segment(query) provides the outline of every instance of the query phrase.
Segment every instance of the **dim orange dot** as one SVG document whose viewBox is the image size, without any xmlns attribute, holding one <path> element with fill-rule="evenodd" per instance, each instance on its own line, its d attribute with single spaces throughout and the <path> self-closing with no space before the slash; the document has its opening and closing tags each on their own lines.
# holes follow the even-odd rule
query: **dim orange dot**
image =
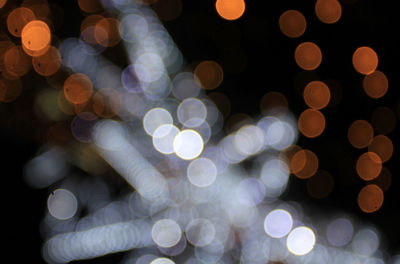
<svg viewBox="0 0 400 264">
<path fill-rule="evenodd" d="M 348 130 L 348 139 L 352 146 L 359 149 L 366 147 L 372 142 L 372 139 L 374 135 L 374 132 L 372 127 L 369 122 L 368 122 L 364 120 L 358 120 L 353 122 L 350 126 Z"/>
<path fill-rule="evenodd" d="M 366 152 L 361 155 L 358 159 L 356 163 L 356 169 L 357 173 L 362 179 L 367 181 L 375 179 L 380 174 L 382 167 L 382 161 L 381 159 L 376 153 L 372 152 Z"/>
<path fill-rule="evenodd" d="M 322 170 L 318 170 L 316 174 L 307 180 L 307 190 L 310 196 L 317 199 L 321 199 L 327 197 L 332 192 L 334 185 L 334 180 L 332 176 L 329 172 Z"/>
<path fill-rule="evenodd" d="M 243 15 L 244 12 L 246 7 L 245 2 L 244 0 L 217 0 L 215 6 L 218 13 L 221 17 L 227 20 L 235 20 L 239 18 Z"/>
<path fill-rule="evenodd" d="M 33 20 L 24 26 L 21 35 L 22 44 L 25 52 L 29 55 L 34 56 L 39 56 L 44 54 L 48 50 L 50 46 L 51 36 L 50 30 L 47 24 L 40 20 Z"/>
<path fill-rule="evenodd" d="M 100 20 L 96 23 L 96 24 L 94 32 L 94 35 L 98 44 L 105 47 L 111 47 L 116 45 L 120 42 L 121 38 L 120 34 L 119 29 L 120 24 L 118 20 L 114 18 L 104 18 Z"/>
<path fill-rule="evenodd" d="M 77 74 L 73 74 L 71 75 L 65 80 L 64 85 L 64 94 L 66 99 L 70 102 L 74 104 L 82 104 L 88 101 L 92 95 L 93 91 L 93 88 L 92 83 L 86 75 L 78 73 Z"/>
<path fill-rule="evenodd" d="M 223 77 L 223 72 L 222 68 L 219 64 L 214 61 L 204 61 L 199 64 L 195 67 L 194 74 L 197 78 L 201 85 L 201 87 L 207 90 L 211 90 L 216 88 L 222 83 Z"/>
<path fill-rule="evenodd" d="M 304 90 L 303 95 L 305 102 L 310 108 L 321 109 L 327 106 L 330 100 L 330 90 L 326 84 L 320 81 L 313 81 L 306 85 L 306 86 Z"/>
<path fill-rule="evenodd" d="M 283 13 L 282 14 L 279 19 L 279 26 L 282 33 L 288 37 L 292 38 L 296 38 L 302 36 L 306 29 L 306 20 L 303 14 L 300 12 L 296 10 L 288 10 Z"/>
<path fill-rule="evenodd" d="M 5 41 L 0 41 L 0 71 L 5 71 L 4 60 L 4 56 L 7 51 L 14 46 L 15 46 L 14 43 L 8 40 L 3 40 Z"/>
<path fill-rule="evenodd" d="M 22 89 L 22 85 L 20 79 L 13 80 L 9 80 L 4 78 L 0 76 L 0 102 L 4 102 L 6 103 L 11 102 L 15 100 L 21 95 Z"/>
<path fill-rule="evenodd" d="M 376 132 L 376 133 L 385 135 L 388 134 L 394 130 L 396 125 L 397 119 L 396 121 L 396 116 L 393 110 L 387 107 L 383 106 L 376 108 L 372 114 L 371 119 L 371 123 L 374 128 Z"/>
<path fill-rule="evenodd" d="M 103 7 L 100 1 L 98 0 L 78 0 L 78 5 L 80 9 L 84 12 L 89 13 L 95 13 L 99 12 L 103 10 Z"/>
<path fill-rule="evenodd" d="M 175 19 L 181 14 L 182 10 L 182 4 L 181 0 L 160 0 L 155 3 L 152 7 L 153 9 L 161 20 L 166 21 L 170 21 Z"/>
<path fill-rule="evenodd" d="M 329 24 L 335 23 L 340 19 L 342 12 L 342 8 L 340 2 L 336 0 L 318 0 L 315 5 L 315 12 L 317 17 L 321 22 Z"/>
<path fill-rule="evenodd" d="M 248 115 L 243 113 L 237 113 L 232 115 L 231 115 L 226 122 L 225 128 L 227 133 L 228 134 L 233 132 L 246 125 L 248 125 L 253 124 L 254 120 Z"/>
<path fill-rule="evenodd" d="M 301 133 L 305 136 L 309 138 L 313 138 L 317 137 L 322 134 L 325 128 L 326 122 L 324 116 L 320 111 L 313 109 L 307 109 L 300 114 L 298 121 L 298 127 Z"/>
<path fill-rule="evenodd" d="M 298 66 L 303 69 L 306 70 L 314 70 L 321 64 L 322 58 L 322 54 L 320 49 L 315 43 L 311 42 L 303 42 L 296 47 L 295 52 L 295 60 Z"/>
<path fill-rule="evenodd" d="M 52 17 L 55 14 L 51 14 L 50 8 L 48 3 L 47 0 L 24 0 L 21 5 L 21 7 L 24 7 L 30 9 L 35 15 L 36 19 L 38 19 L 43 20 L 47 22 L 51 21 Z"/>
<path fill-rule="evenodd" d="M 58 49 L 53 46 L 51 46 L 47 51 L 46 53 L 40 56 L 34 57 L 32 59 L 32 64 L 35 71 L 39 74 L 43 76 L 48 76 L 52 75 L 58 71 L 60 69 L 61 65 L 61 56 L 58 50 Z"/>
<path fill-rule="evenodd" d="M 20 77 L 28 73 L 31 68 L 31 64 L 30 59 L 23 51 L 21 47 L 22 46 L 15 46 L 11 48 L 7 50 L 7 51 L 4 55 L 4 65 L 7 72 L 8 73 L 17 77 Z"/>
<path fill-rule="evenodd" d="M 288 109 L 288 103 L 287 99 L 285 95 L 279 92 L 273 91 L 266 93 L 262 98 L 260 104 L 260 109 L 263 115 L 268 115 L 280 113 L 286 113 Z"/>
<path fill-rule="evenodd" d="M 390 170 L 386 167 L 382 166 L 382 168 L 381 172 L 378 177 L 371 181 L 371 183 L 378 185 L 384 192 L 388 190 L 392 182 L 392 174 Z"/>
<path fill-rule="evenodd" d="M 225 94 L 217 92 L 213 92 L 213 93 L 208 94 L 208 98 L 212 101 L 213 101 L 216 106 L 224 117 L 226 117 L 230 114 L 231 110 L 231 104 L 229 99 Z"/>
<path fill-rule="evenodd" d="M 387 162 L 391 157 L 393 153 L 393 144 L 392 142 L 387 136 L 383 135 L 379 135 L 375 137 L 374 137 L 371 143 L 368 147 L 368 150 L 372 152 L 377 154 L 381 158 L 382 162 Z"/>
<path fill-rule="evenodd" d="M 95 15 L 90 15 L 85 18 L 81 23 L 80 27 L 80 31 L 81 33 L 87 28 L 91 26 L 95 26 L 100 20 L 104 18 L 102 15 L 94 14 Z"/>
<path fill-rule="evenodd" d="M 10 12 L 10 13 L 7 18 L 7 27 L 11 35 L 15 36 L 16 37 L 21 37 L 21 34 L 22 30 L 27 23 L 35 19 L 35 15 L 32 10 L 24 7 L 19 7 Z"/>
<path fill-rule="evenodd" d="M 301 179 L 306 179 L 311 177 L 317 172 L 319 164 L 318 158 L 315 154 L 315 153 L 309 150 L 299 150 L 299 151 L 295 153 L 291 159 L 290 164 L 290 169 L 292 173 L 296 176 Z"/>
<path fill-rule="evenodd" d="M 363 80 L 363 87 L 366 94 L 370 97 L 376 99 L 383 97 L 386 93 L 388 89 L 388 80 L 385 74 L 380 71 L 377 70 L 365 76 Z"/>
<path fill-rule="evenodd" d="M 372 213 L 380 209 L 383 204 L 384 198 L 384 194 L 380 187 L 374 184 L 370 184 L 368 185 L 363 187 L 360 191 L 358 195 L 358 204 L 361 210 L 365 212 L 366 213 Z"/>
<path fill-rule="evenodd" d="M 93 99 L 93 110 L 99 117 L 108 118 L 114 117 L 120 110 L 122 106 L 122 103 L 121 98 L 119 93 L 113 89 L 109 88 L 103 88 L 94 94 Z"/>
<path fill-rule="evenodd" d="M 372 48 L 364 46 L 365 47 L 360 47 L 356 49 L 353 55 L 352 60 L 353 65 L 356 71 L 360 73 L 365 75 L 373 73 L 376 69 L 378 65 L 378 57 L 376 53 Z"/>
</svg>

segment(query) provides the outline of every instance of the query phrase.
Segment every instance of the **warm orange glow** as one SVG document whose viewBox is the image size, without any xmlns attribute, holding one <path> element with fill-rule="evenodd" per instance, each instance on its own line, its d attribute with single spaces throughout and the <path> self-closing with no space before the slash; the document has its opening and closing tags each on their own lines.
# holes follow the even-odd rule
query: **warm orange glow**
<svg viewBox="0 0 400 264">
<path fill-rule="evenodd" d="M 383 204 L 384 198 L 384 194 L 380 187 L 374 184 L 369 184 L 361 189 L 358 195 L 358 204 L 361 210 L 365 212 L 366 213 L 372 213 L 380 209 Z"/>
<path fill-rule="evenodd" d="M 375 130 L 377 134 L 381 134 L 385 135 L 390 133 L 395 129 L 397 120 L 396 115 L 393 110 L 387 107 L 383 106 L 376 108 L 372 114 L 371 119 L 371 123 Z"/>
<path fill-rule="evenodd" d="M 279 92 L 273 91 L 266 93 L 262 98 L 260 104 L 260 109 L 263 115 L 268 115 L 278 113 L 286 113 L 288 109 L 288 102 L 286 96 Z"/>
<path fill-rule="evenodd" d="M 9 49 L 14 46 L 15 46 L 14 43 L 8 40 L 2 40 L 4 41 L 0 41 L 0 71 L 5 71 L 4 60 L 4 56 L 8 49 Z"/>
<path fill-rule="evenodd" d="M 39 74 L 43 76 L 48 76 L 52 75 L 58 71 L 60 69 L 61 65 L 61 56 L 58 50 L 58 49 L 53 46 L 51 46 L 47 51 L 46 53 L 40 56 L 34 57 L 32 59 L 32 64 L 35 71 Z"/>
<path fill-rule="evenodd" d="M 2 8 L 7 2 L 7 0 L 0 0 L 0 8 Z"/>
<path fill-rule="evenodd" d="M 381 172 L 378 177 L 374 179 L 371 183 L 378 185 L 384 192 L 388 190 L 392 183 L 392 174 L 390 170 L 386 167 L 383 166 Z"/>
<path fill-rule="evenodd" d="M 293 157 L 296 153 L 302 149 L 300 146 L 296 145 L 291 145 L 291 146 L 280 152 L 279 157 L 283 160 L 290 164 L 291 161 Z"/>
<path fill-rule="evenodd" d="M 244 0 L 217 0 L 215 6 L 218 13 L 221 17 L 227 20 L 235 20 L 239 18 L 243 15 L 244 12 L 246 7 L 245 2 Z"/>
<path fill-rule="evenodd" d="M 92 105 L 94 113 L 98 116 L 104 118 L 109 118 L 113 117 L 117 114 L 118 114 L 122 106 L 122 101 L 119 93 L 113 89 L 109 88 L 103 88 L 94 94 L 93 99 L 93 105 Z"/>
<path fill-rule="evenodd" d="M 310 108 L 321 109 L 327 106 L 330 100 L 330 90 L 326 84 L 320 81 L 313 81 L 306 85 L 306 86 L 303 93 L 304 100 L 305 102 Z"/>
<path fill-rule="evenodd" d="M 6 79 L 1 76 L 0 77 L 0 102 L 4 102 L 6 103 L 11 102 L 18 98 L 20 95 L 22 91 L 22 85 L 20 80 L 18 79 L 14 80 L 10 80 Z"/>
<path fill-rule="evenodd" d="M 356 163 L 356 170 L 358 175 L 364 180 L 369 181 L 374 179 L 377 178 L 381 171 L 382 167 L 382 161 L 380 157 L 376 154 L 373 152 L 366 152 L 359 157 Z"/>
<path fill-rule="evenodd" d="M 120 42 L 121 38 L 119 31 L 119 28 L 120 24 L 118 20 L 114 18 L 103 18 L 97 22 L 95 27 L 94 34 L 96 40 L 99 45 L 106 47 L 111 47 L 116 45 Z"/>
<path fill-rule="evenodd" d="M 64 83 L 64 94 L 66 99 L 73 104 L 82 104 L 88 101 L 92 95 L 93 91 L 93 87 L 91 81 L 86 75 L 78 73 L 79 74 L 73 74 L 68 77 Z"/>
<path fill-rule="evenodd" d="M 158 1 L 152 6 L 154 11 L 155 11 L 159 18 L 164 21 L 170 21 L 175 19 L 181 14 L 182 10 L 182 1 L 180 0 L 161 0 L 159 1 Z"/>
<path fill-rule="evenodd" d="M 35 15 L 32 10 L 24 7 L 19 7 L 10 12 L 10 13 L 7 18 L 7 27 L 11 35 L 15 36 L 16 37 L 21 37 L 21 33 L 24 26 L 29 22 L 35 19 Z"/>
<path fill-rule="evenodd" d="M 379 135 L 375 137 L 374 137 L 371 143 L 368 147 L 368 150 L 374 153 L 375 153 L 381 158 L 382 162 L 386 162 L 392 157 L 393 151 L 393 144 L 392 142 L 387 136 L 383 135 Z"/>
<path fill-rule="evenodd" d="M 388 80 L 385 74 L 380 71 L 377 70 L 365 76 L 363 80 L 363 87 L 366 94 L 370 97 L 376 99 L 383 97 L 386 93 L 388 89 Z"/>
<path fill-rule="evenodd" d="M 373 135 L 374 137 L 374 132 L 372 127 L 369 122 L 368 122 L 364 120 L 357 120 L 352 123 L 349 128 L 347 136 L 349 141 L 353 147 L 360 149 L 368 146 L 372 141 Z"/>
<path fill-rule="evenodd" d="M 300 150 L 294 154 L 290 162 L 290 169 L 292 173 L 296 176 L 301 179 L 306 179 L 311 177 L 317 172 L 319 164 L 318 158 L 315 154 L 315 153 L 309 150 Z"/>
<path fill-rule="evenodd" d="M 309 179 L 307 181 L 307 190 L 309 194 L 311 197 L 319 199 L 327 197 L 332 192 L 334 185 L 334 180 L 331 174 L 327 171 L 322 170 L 318 170 L 316 174 Z"/>
<path fill-rule="evenodd" d="M 231 110 L 231 104 L 229 99 L 225 94 L 217 92 L 213 92 L 213 93 L 208 94 L 208 98 L 212 101 L 213 101 L 223 116 L 223 117 L 227 117 L 230 114 Z"/>
<path fill-rule="evenodd" d="M 100 0 L 78 0 L 78 5 L 80 9 L 84 12 L 89 13 L 95 13 L 99 12 L 103 10 L 102 4 L 101 4 Z"/>
<path fill-rule="evenodd" d="M 104 18 L 102 15 L 94 14 L 96 15 L 90 15 L 85 18 L 81 23 L 80 27 L 80 31 L 81 33 L 87 28 L 91 26 L 95 26 L 100 20 Z"/>
<path fill-rule="evenodd" d="M 32 10 L 36 17 L 36 19 L 45 20 L 43 21 L 50 22 L 51 20 L 53 15 L 55 14 L 51 14 L 51 11 L 47 0 L 24 0 L 21 5 L 21 7 L 24 7 L 29 9 Z"/>
<path fill-rule="evenodd" d="M 21 36 L 22 43 L 24 50 L 28 55 L 35 56 L 39 56 L 44 54 L 48 50 L 50 46 L 51 36 L 50 30 L 47 24 L 40 20 L 34 20 L 25 25 L 22 31 Z"/>
<path fill-rule="evenodd" d="M 335 23 L 340 19 L 342 12 L 342 8 L 340 2 L 336 0 L 318 0 L 315 5 L 315 12 L 317 17 L 321 22 L 329 24 Z"/>
<path fill-rule="evenodd" d="M 30 59 L 23 51 L 21 47 L 22 46 L 15 46 L 13 47 L 8 49 L 6 53 L 4 55 L 4 66 L 7 73 L 11 75 L 16 77 L 20 77 L 28 73 L 31 68 L 31 63 Z"/>
<path fill-rule="evenodd" d="M 216 88 L 222 83 L 223 77 L 223 72 L 222 68 L 219 64 L 214 61 L 203 61 L 197 65 L 194 71 L 194 74 L 201 85 L 201 87 L 207 90 L 211 90 Z"/>
<path fill-rule="evenodd" d="M 325 128 L 326 122 L 324 116 L 320 111 L 313 109 L 308 109 L 304 111 L 303 111 L 299 117 L 298 120 L 298 127 L 301 133 L 305 136 L 310 138 L 314 138 L 319 136 L 320 135 L 321 135 Z"/>
<path fill-rule="evenodd" d="M 303 42 L 296 47 L 295 54 L 295 60 L 298 66 L 303 69 L 306 70 L 315 70 L 321 64 L 322 58 L 322 54 L 320 49 L 315 43 L 311 42 Z"/>
<path fill-rule="evenodd" d="M 303 14 L 300 12 L 296 10 L 287 10 L 280 16 L 279 21 L 279 26 L 282 33 L 288 37 L 292 38 L 296 38 L 302 36 L 306 29 L 306 20 Z"/>
<path fill-rule="evenodd" d="M 373 73 L 376 69 L 378 65 L 378 57 L 376 53 L 372 48 L 363 46 L 365 47 L 360 47 L 356 49 L 353 55 L 352 60 L 353 65 L 356 71 L 360 73 L 365 75 Z"/>
</svg>

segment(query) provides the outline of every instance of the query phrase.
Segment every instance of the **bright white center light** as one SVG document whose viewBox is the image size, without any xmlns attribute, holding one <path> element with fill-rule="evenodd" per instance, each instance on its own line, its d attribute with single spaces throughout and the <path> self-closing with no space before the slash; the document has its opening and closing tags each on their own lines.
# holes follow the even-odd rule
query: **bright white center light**
<svg viewBox="0 0 400 264">
<path fill-rule="evenodd" d="M 287 247 L 289 251 L 295 255 L 304 255 L 310 252 L 313 248 L 315 244 L 316 240 L 314 233 L 311 229 L 305 226 L 301 226 L 293 229 L 289 234 L 287 238 Z"/>
<path fill-rule="evenodd" d="M 186 130 L 182 130 L 175 138 L 173 144 L 174 150 L 177 156 L 181 158 L 181 159 L 190 160 L 195 158 L 199 156 L 203 150 L 204 144 L 203 140 L 199 133 L 193 130 L 188 129 Z"/>
<path fill-rule="evenodd" d="M 264 229 L 266 233 L 270 236 L 274 238 L 280 238 L 285 236 L 289 233 L 292 228 L 293 224 L 293 220 L 291 214 L 288 212 L 282 209 L 278 209 L 271 211 L 266 217 L 264 223 Z"/>
<path fill-rule="evenodd" d="M 161 219 L 154 224 L 151 233 L 153 241 L 159 246 L 161 247 L 165 247 L 166 248 L 171 247 L 177 244 L 181 238 L 182 231 L 181 231 L 180 227 L 174 220 L 170 219 Z"/>
<path fill-rule="evenodd" d="M 172 124 L 173 120 L 171 114 L 166 110 L 162 108 L 154 108 L 149 111 L 146 114 L 143 119 L 143 125 L 146 132 L 148 135 L 152 136 L 157 128 L 162 125 L 167 124 Z"/>
<path fill-rule="evenodd" d="M 71 192 L 65 189 L 57 189 L 51 194 L 50 195 L 47 201 L 48 210 L 51 215 L 60 220 L 66 220 L 72 218 L 75 214 L 77 210 L 77 204 L 78 206 L 77 200 L 74 194 Z"/>
<path fill-rule="evenodd" d="M 179 129 L 173 125 L 169 124 L 165 124 L 160 126 L 154 131 L 152 141 L 154 146 L 160 153 L 165 154 L 171 154 L 174 152 L 173 143 L 174 139 L 179 132 Z"/>
<path fill-rule="evenodd" d="M 154 259 L 150 264 L 174 264 L 176 263 L 171 260 L 167 258 L 156 258 L 158 259 Z"/>
<path fill-rule="evenodd" d="M 198 158 L 194 160 L 188 165 L 187 171 L 187 175 L 190 182 L 194 185 L 200 187 L 206 187 L 210 185 L 215 181 L 217 174 L 217 169 L 214 163 L 214 162 L 207 158 Z"/>
</svg>

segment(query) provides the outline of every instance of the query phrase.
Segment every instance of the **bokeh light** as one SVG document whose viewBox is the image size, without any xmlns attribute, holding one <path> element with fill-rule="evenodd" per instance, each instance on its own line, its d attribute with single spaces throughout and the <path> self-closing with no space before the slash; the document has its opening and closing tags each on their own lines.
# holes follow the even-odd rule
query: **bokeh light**
<svg viewBox="0 0 400 264">
<path fill-rule="evenodd" d="M 202 218 L 195 218 L 189 222 L 185 229 L 186 237 L 189 242 L 193 245 L 196 246 L 203 247 L 211 243 L 214 239 L 216 235 L 216 231 L 214 226 L 212 222 L 210 220 Z"/>
<path fill-rule="evenodd" d="M 352 146 L 359 149 L 367 147 L 372 141 L 374 134 L 374 132 L 372 127 L 370 123 L 364 120 L 356 120 L 349 127 L 347 135 L 348 139 Z"/>
<path fill-rule="evenodd" d="M 190 182 L 191 183 L 196 186 L 201 187 L 206 187 L 211 185 L 215 180 L 217 176 L 217 168 L 213 161 L 207 158 L 202 158 L 202 157 L 191 161 L 187 168 L 187 176 Z"/>
<path fill-rule="evenodd" d="M 379 135 L 375 137 L 374 137 L 372 141 L 368 147 L 368 151 L 375 153 L 379 156 L 382 161 L 383 162 L 387 162 L 392 156 L 394 148 L 393 145 L 392 141 L 387 136 L 383 135 Z"/>
<path fill-rule="evenodd" d="M 270 91 L 272 92 L 267 92 L 262 98 L 260 102 L 260 107 L 261 113 L 264 115 L 279 114 L 285 114 L 288 110 L 288 101 L 285 95 L 279 92 L 275 91 Z"/>
<path fill-rule="evenodd" d="M 166 123 L 168 124 L 163 124 L 157 127 L 152 135 L 152 139 L 153 145 L 158 152 L 165 154 L 170 154 L 174 153 L 173 141 L 178 134 L 179 133 L 179 129 L 173 125 Z"/>
<path fill-rule="evenodd" d="M 317 0 L 316 4 L 315 5 L 315 12 L 317 17 L 320 21 L 324 23 L 331 24 L 336 23 L 341 17 L 342 12 L 342 8 L 340 2 L 336 0 Z"/>
<path fill-rule="evenodd" d="M 327 228 L 326 233 L 327 239 L 329 243 L 333 246 L 338 247 L 344 246 L 350 242 L 353 236 L 354 229 L 353 225 L 348 219 L 344 218 L 339 218 L 330 222 Z"/>
<path fill-rule="evenodd" d="M 54 74 L 60 69 L 61 65 L 61 56 L 58 50 L 58 49 L 53 46 L 52 46 L 42 55 L 33 57 L 32 60 L 32 64 L 35 71 L 39 74 L 43 76 L 49 76 Z"/>
<path fill-rule="evenodd" d="M 32 10 L 28 8 L 23 7 L 19 7 L 11 11 L 7 17 L 7 26 L 8 30 L 13 36 L 17 37 L 21 37 L 22 30 L 25 26 L 28 23 L 36 18 L 36 17 Z"/>
<path fill-rule="evenodd" d="M 384 194 L 381 188 L 378 186 L 374 184 L 370 184 L 365 186 L 360 190 L 360 191 L 358 195 L 357 201 L 360 208 L 363 212 L 367 213 L 371 213 L 375 212 L 380 209 L 383 204 L 384 200 Z"/>
<path fill-rule="evenodd" d="M 301 133 L 305 136 L 309 138 L 314 138 L 320 136 L 323 132 L 325 128 L 326 123 L 324 115 L 319 111 L 314 109 L 305 109 L 300 115 L 298 119 L 298 127 Z"/>
<path fill-rule="evenodd" d="M 198 132 L 195 131 L 190 129 L 186 129 L 179 132 L 174 139 L 173 144 L 174 152 L 181 158 L 185 160 L 190 160 L 195 158 L 199 156 L 203 150 L 204 146 L 204 144 L 203 140 L 201 136 Z"/>
<path fill-rule="evenodd" d="M 180 227 L 174 220 L 170 219 L 161 219 L 154 223 L 154 224 L 151 231 L 151 235 L 153 240 L 158 246 L 166 248 L 171 247 L 175 245 L 180 241 L 182 233 L 182 231 Z"/>
<path fill-rule="evenodd" d="M 153 134 L 159 126 L 167 124 L 172 124 L 173 120 L 171 115 L 166 109 L 162 108 L 153 108 L 146 113 L 143 118 L 143 125 L 145 132 L 151 136 L 153 135 Z"/>
<path fill-rule="evenodd" d="M 382 160 L 376 153 L 372 152 L 366 152 L 361 155 L 358 159 L 356 163 L 356 170 L 358 175 L 363 179 L 368 181 L 373 179 L 377 177 L 380 173 L 382 168 Z"/>
<path fill-rule="evenodd" d="M 292 173 L 296 176 L 301 179 L 306 179 L 312 177 L 317 171 L 319 167 L 319 163 L 318 158 L 315 153 L 310 150 L 305 150 L 301 149 L 292 156 L 290 163 L 290 169 Z"/>
<path fill-rule="evenodd" d="M 44 54 L 49 49 L 50 45 L 51 37 L 51 33 L 48 25 L 44 21 L 38 20 L 33 20 L 26 24 L 23 28 L 21 34 L 21 42 L 25 52 L 29 55 L 34 56 L 39 56 Z"/>
<path fill-rule="evenodd" d="M 293 224 L 293 219 L 291 215 L 288 211 L 281 209 L 276 209 L 270 212 L 269 212 L 264 221 L 264 229 L 266 233 L 270 236 L 274 238 L 281 238 L 285 236 L 291 231 Z"/>
<path fill-rule="evenodd" d="M 295 59 L 296 62 L 299 67 L 305 70 L 310 70 L 308 71 L 314 70 L 320 66 L 322 59 L 322 53 L 320 49 L 315 43 L 311 42 L 303 42 L 296 47 L 294 55 Z"/>
<path fill-rule="evenodd" d="M 378 65 L 378 57 L 376 53 L 373 49 L 369 47 L 364 46 L 356 49 L 352 57 L 352 62 L 355 69 L 355 70 L 361 74 L 367 75 L 373 73 L 376 69 Z"/>
<path fill-rule="evenodd" d="M 223 69 L 217 62 L 209 60 L 208 61 L 204 61 L 200 63 L 196 66 L 194 70 L 194 74 L 203 89 L 210 90 L 212 90 L 218 87 L 222 83 L 223 79 Z"/>
<path fill-rule="evenodd" d="M 47 201 L 47 206 L 50 214 L 57 219 L 62 220 L 66 220 L 72 218 L 76 214 L 78 206 L 78 202 L 76 197 L 71 191 L 64 189 L 57 189 L 50 194 Z"/>
<path fill-rule="evenodd" d="M 84 74 L 78 73 L 70 75 L 65 81 L 64 84 L 64 94 L 66 99 L 70 102 L 74 104 L 80 104 L 84 103 L 88 101 L 92 95 L 93 91 L 93 86 L 91 80 Z"/>
<path fill-rule="evenodd" d="M 351 246 L 354 252 L 357 254 L 364 256 L 372 256 L 377 250 L 379 246 L 380 242 L 380 240 L 378 236 L 375 231 L 371 228 L 363 228 L 356 233 L 353 239 Z"/>
<path fill-rule="evenodd" d="M 327 85 L 324 83 L 320 81 L 313 81 L 309 83 L 308 83 L 305 88 L 303 94 L 304 100 L 307 105 L 311 108 L 317 109 L 321 109 L 327 106 L 330 100 L 331 94 L 330 96 L 330 91 Z"/>
<path fill-rule="evenodd" d="M 279 25 L 280 29 L 284 35 L 291 38 L 295 38 L 299 37 L 304 34 L 307 24 L 306 25 L 306 20 L 303 14 L 297 10 L 286 10 L 279 18 Z"/>
<path fill-rule="evenodd" d="M 293 254 L 296 255 L 305 255 L 309 253 L 314 247 L 316 240 L 314 232 L 309 228 L 305 226 L 301 226 L 294 228 L 289 234 L 286 241 L 288 250 Z"/>
<path fill-rule="evenodd" d="M 383 72 L 377 70 L 366 75 L 363 80 L 363 88 L 366 94 L 370 97 L 374 99 L 377 99 L 383 97 L 386 93 L 388 89 L 389 82 L 386 76 Z"/>
<path fill-rule="evenodd" d="M 235 20 L 240 18 L 243 14 L 246 8 L 246 5 L 244 0 L 217 0 L 215 4 L 216 9 L 219 15 L 223 18 L 227 20 Z"/>
</svg>

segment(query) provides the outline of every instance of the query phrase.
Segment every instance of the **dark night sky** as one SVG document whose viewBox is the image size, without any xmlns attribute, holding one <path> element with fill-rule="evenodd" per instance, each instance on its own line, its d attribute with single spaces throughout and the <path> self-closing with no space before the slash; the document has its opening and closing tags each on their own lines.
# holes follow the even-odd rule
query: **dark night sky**
<svg viewBox="0 0 400 264">
<path fill-rule="evenodd" d="M 354 162 L 363 151 L 354 149 L 346 138 L 348 126 L 356 119 L 370 120 L 371 113 L 377 106 L 386 106 L 396 111 L 400 100 L 397 90 L 399 86 L 398 76 L 400 56 L 398 51 L 399 47 L 396 37 L 399 24 L 395 6 L 387 1 L 357 0 L 354 4 L 343 4 L 343 14 L 338 23 L 331 25 L 321 23 L 314 14 L 314 1 L 272 1 L 247 0 L 246 13 L 237 21 L 226 21 L 219 17 L 214 8 L 214 0 L 203 1 L 183 0 L 183 11 L 179 18 L 164 24 L 189 63 L 209 59 L 217 61 L 224 66 L 224 55 L 227 50 L 240 48 L 246 58 L 246 66 L 241 70 L 225 71 L 224 82 L 215 91 L 224 93 L 231 101 L 232 113 L 245 113 L 256 118 L 259 113 L 259 103 L 262 96 L 269 91 L 279 91 L 288 98 L 289 108 L 296 117 L 307 107 L 296 87 L 296 77 L 303 72 L 296 64 L 293 57 L 295 46 L 304 41 L 312 41 L 319 45 L 323 54 L 322 64 L 315 72 L 321 80 L 334 79 L 341 85 L 343 98 L 339 105 L 322 110 L 327 120 L 326 132 L 315 140 L 299 136 L 298 145 L 312 150 L 318 155 L 321 167 L 331 172 L 335 179 L 335 189 L 328 198 L 317 200 L 308 196 L 304 182 L 292 176 L 288 189 L 283 198 L 287 200 L 296 200 L 314 208 L 322 215 L 341 210 L 354 214 L 363 222 L 375 224 L 387 238 L 389 253 L 400 252 L 400 214 L 397 200 L 400 189 L 399 174 L 399 126 L 388 135 L 394 143 L 394 153 L 390 161 L 385 164 L 392 171 L 392 185 L 386 193 L 383 206 L 377 213 L 365 214 L 359 209 L 356 200 L 358 191 L 365 183 L 357 178 L 355 170 L 343 170 L 342 163 Z M 5 222 L 7 250 L 15 260 L 40 260 L 41 239 L 39 235 L 39 223 L 44 215 L 45 205 L 48 190 L 35 190 L 25 184 L 21 178 L 23 165 L 31 158 L 40 145 L 29 136 L 21 136 L 21 128 L 36 130 L 35 122 L 27 121 L 29 115 L 16 114 L 18 102 L 5 105 L 0 105 L 0 131 L 3 185 L 2 200 L 3 207 L 2 216 Z M 358 46 L 372 46 L 380 57 L 378 69 L 384 72 L 389 80 L 389 91 L 383 98 L 375 100 L 369 98 L 361 91 L 362 76 L 355 71 L 351 63 L 352 54 Z M 297 39 L 289 39 L 280 32 L 277 19 L 286 9 L 296 9 L 302 12 L 307 20 L 307 29 L 304 35 Z M 83 17 L 74 1 L 54 1 L 61 5 L 64 11 L 64 23 L 55 33 L 61 39 L 78 35 L 80 23 Z M 119 46 L 105 56 L 123 59 L 123 49 Z M 38 80 L 32 72 L 24 81 L 33 82 Z M 29 93 L 19 98 L 22 102 L 29 102 Z M 342 184 L 343 177 L 351 178 L 351 184 Z"/>
</svg>

